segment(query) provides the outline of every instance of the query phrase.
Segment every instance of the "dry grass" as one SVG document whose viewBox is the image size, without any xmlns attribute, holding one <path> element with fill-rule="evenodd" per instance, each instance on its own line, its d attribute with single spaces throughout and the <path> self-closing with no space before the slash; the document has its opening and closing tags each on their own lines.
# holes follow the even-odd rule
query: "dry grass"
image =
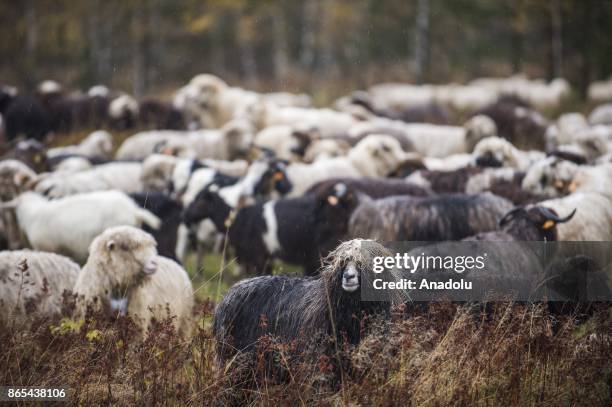
<svg viewBox="0 0 612 407">
<path fill-rule="evenodd" d="M 610 324 L 607 308 L 594 314 L 588 322 L 578 327 L 571 317 L 556 321 L 541 307 L 528 308 L 499 304 L 483 321 L 464 309 L 457 312 L 449 304 L 436 304 L 425 314 L 407 317 L 400 311 L 390 321 L 377 321 L 369 335 L 357 348 L 342 348 L 339 355 L 310 357 L 312 350 L 320 345 L 313 341 L 311 350 L 299 348 L 294 344 L 277 344 L 273 338 L 263 338 L 253 359 L 242 354 L 221 372 L 215 365 L 214 343 L 210 327 L 213 304 L 205 300 L 197 307 L 199 329 L 191 341 L 184 341 L 173 334 L 168 321 L 162 322 L 142 342 L 136 341 L 133 323 L 127 319 L 111 320 L 92 314 L 84 323 L 67 318 L 57 321 L 38 321 L 20 330 L 0 329 L 0 383 L 15 385 L 69 386 L 72 390 L 71 400 L 83 405 L 109 403 L 113 404 L 262 405 L 290 404 L 413 405 L 610 405 L 612 380 Z"/>
</svg>

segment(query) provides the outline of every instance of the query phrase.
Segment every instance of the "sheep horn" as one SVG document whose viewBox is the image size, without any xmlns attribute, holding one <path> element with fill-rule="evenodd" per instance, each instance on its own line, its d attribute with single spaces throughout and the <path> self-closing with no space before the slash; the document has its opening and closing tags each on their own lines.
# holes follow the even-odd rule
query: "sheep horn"
<svg viewBox="0 0 612 407">
<path fill-rule="evenodd" d="M 555 222 L 556 223 L 564 223 L 572 219 L 575 214 L 577 210 L 576 208 L 568 215 L 567 216 L 562 218 L 557 215 L 550 210 L 549 208 L 543 207 L 538 207 L 538 211 L 547 219 Z"/>
<path fill-rule="evenodd" d="M 506 213 L 498 222 L 498 227 L 502 227 L 507 224 L 512 217 L 517 213 L 525 209 L 522 207 L 516 207 Z"/>
</svg>

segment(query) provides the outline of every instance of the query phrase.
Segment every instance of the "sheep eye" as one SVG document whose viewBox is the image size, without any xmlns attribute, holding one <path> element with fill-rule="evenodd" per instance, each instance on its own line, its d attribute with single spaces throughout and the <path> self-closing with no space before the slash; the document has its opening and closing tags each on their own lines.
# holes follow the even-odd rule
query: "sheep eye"
<svg viewBox="0 0 612 407">
<path fill-rule="evenodd" d="M 389 146 L 385 145 L 383 145 L 382 148 L 384 152 L 390 152 L 391 150 L 391 148 Z"/>
<path fill-rule="evenodd" d="M 540 183 L 543 187 L 548 181 L 548 180 L 547 176 L 543 175 L 545 176 L 542 176 L 540 180 Z"/>
</svg>

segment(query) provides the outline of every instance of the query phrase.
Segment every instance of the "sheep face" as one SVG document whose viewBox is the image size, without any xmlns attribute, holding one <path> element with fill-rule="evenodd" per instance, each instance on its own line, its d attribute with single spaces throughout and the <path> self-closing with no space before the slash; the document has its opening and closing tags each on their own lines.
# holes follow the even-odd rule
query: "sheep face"
<svg viewBox="0 0 612 407">
<path fill-rule="evenodd" d="M 373 173 L 363 174 L 370 176 L 386 176 L 394 171 L 407 159 L 407 155 L 402 149 L 399 141 L 390 136 L 384 135 L 369 135 L 361 141 L 349 152 L 349 156 L 355 165 L 365 164 L 363 165 L 373 166 Z"/>
<path fill-rule="evenodd" d="M 164 192 L 170 189 L 169 186 L 176 163 L 176 158 L 165 155 L 152 155 L 145 160 L 142 167 L 141 180 L 146 190 Z"/>
<path fill-rule="evenodd" d="M 327 258 L 325 265 L 321 272 L 322 278 L 326 281 L 326 285 L 332 289 L 332 298 L 334 295 L 345 296 L 350 301 L 359 300 L 359 288 L 363 285 L 368 285 L 371 281 L 374 275 L 372 270 L 374 257 L 390 256 L 390 252 L 380 244 L 371 240 L 355 239 L 340 244 L 335 250 L 331 252 Z M 369 305 L 363 302 L 362 307 L 366 307 Z"/>
<path fill-rule="evenodd" d="M 483 115 L 476 115 L 464 124 L 464 127 L 466 131 L 466 136 L 465 136 L 467 151 L 471 151 L 479 141 L 487 137 L 497 136 L 497 128 L 495 122 L 490 117 Z"/>
<path fill-rule="evenodd" d="M 349 262 L 344 269 L 342 273 L 342 289 L 347 292 L 351 293 L 355 291 L 359 288 L 360 284 L 359 277 L 359 271 L 354 263 L 355 262 Z"/>
<path fill-rule="evenodd" d="M 500 167 L 505 166 L 512 167 L 516 167 L 516 161 L 514 153 L 515 149 L 513 145 L 506 140 L 498 137 L 489 137 L 479 142 L 474 149 L 475 163 L 481 167 Z"/>
<path fill-rule="evenodd" d="M 91 144 L 92 149 L 96 151 L 100 154 L 107 156 L 111 154 L 113 147 L 113 143 L 112 136 L 108 132 L 104 131 L 95 131 L 88 136 L 88 140 Z"/>
<path fill-rule="evenodd" d="M 523 189 L 532 193 L 550 198 L 563 196 L 573 192 L 577 189 L 574 179 L 579 170 L 579 166 L 571 162 L 554 157 L 550 157 L 536 163 L 530 168 L 522 182 Z"/>
<path fill-rule="evenodd" d="M 254 136 L 254 130 L 247 121 L 237 120 L 227 124 L 222 130 L 227 141 L 229 157 L 231 158 L 240 157 L 246 157 L 251 148 Z"/>
<path fill-rule="evenodd" d="M 183 214 L 183 220 L 187 226 L 189 226 L 206 219 L 210 218 L 220 230 L 224 230 L 225 225 L 224 224 L 230 213 L 231 209 L 218 194 L 219 188 L 216 184 L 212 184 L 200 191 L 192 203 L 185 210 Z"/>
<path fill-rule="evenodd" d="M 518 238 L 522 241 L 557 241 L 557 232 L 556 228 L 557 224 L 567 222 L 571 220 L 575 214 L 575 210 L 562 219 L 554 210 L 541 206 L 536 205 L 525 208 L 521 207 L 516 208 L 508 212 L 500 219 L 499 224 L 503 231 Z"/>
<path fill-rule="evenodd" d="M 107 273 L 114 289 L 123 290 L 138 285 L 141 281 L 157 271 L 158 264 L 156 259 L 158 255 L 154 238 L 149 234 L 139 229 L 128 226 L 120 226 L 118 227 L 110 228 L 94 239 L 90 248 L 90 256 L 88 262 L 92 261 L 103 265 L 104 269 L 111 271 Z"/>
<path fill-rule="evenodd" d="M 260 180 L 255 186 L 254 191 L 254 195 L 259 196 L 267 196 L 273 192 L 271 191 L 276 191 L 282 195 L 285 195 L 291 191 L 293 186 L 286 175 L 287 162 L 282 160 L 274 160 L 263 167 L 259 178 Z M 256 165 L 257 163 L 252 164 Z"/>
</svg>

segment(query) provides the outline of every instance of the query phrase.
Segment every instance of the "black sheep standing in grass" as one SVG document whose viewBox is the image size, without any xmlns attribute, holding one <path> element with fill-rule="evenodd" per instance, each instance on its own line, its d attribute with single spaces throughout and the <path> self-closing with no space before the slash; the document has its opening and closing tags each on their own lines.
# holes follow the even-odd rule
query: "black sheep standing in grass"
<svg viewBox="0 0 612 407">
<path fill-rule="evenodd" d="M 239 352 L 255 352 L 258 340 L 268 335 L 278 338 L 283 343 L 297 341 L 309 345 L 315 337 L 328 336 L 335 340 L 336 346 L 359 343 L 370 316 L 389 314 L 391 303 L 386 301 L 361 301 L 361 287 L 370 285 L 373 276 L 372 265 L 374 257 L 391 255 L 384 247 L 373 241 L 356 239 L 342 244 L 327 257 L 319 277 L 313 278 L 304 278 L 285 276 L 264 276 L 243 280 L 232 287 L 218 306 L 215 313 L 213 330 L 217 343 L 218 360 L 222 366 Z M 320 353 L 329 354 L 330 349 L 321 343 Z"/>
</svg>

